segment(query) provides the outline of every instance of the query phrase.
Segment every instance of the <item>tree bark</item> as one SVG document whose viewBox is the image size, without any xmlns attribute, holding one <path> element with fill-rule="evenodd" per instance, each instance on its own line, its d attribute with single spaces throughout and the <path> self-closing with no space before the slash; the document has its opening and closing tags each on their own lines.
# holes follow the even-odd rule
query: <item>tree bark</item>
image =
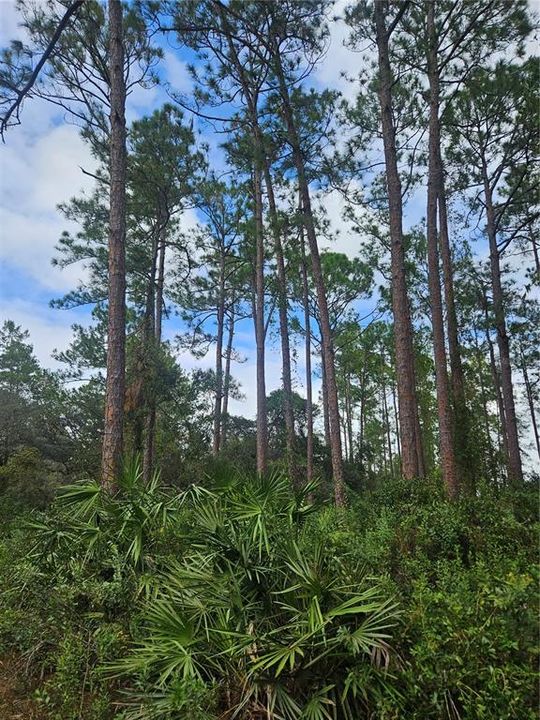
<svg viewBox="0 0 540 720">
<path fill-rule="evenodd" d="M 218 455 L 221 446 L 222 408 L 223 384 L 223 345 L 225 310 L 225 259 L 223 251 L 220 258 L 220 276 L 218 297 L 217 318 L 217 336 L 215 360 L 215 367 L 216 381 L 215 393 L 213 427 L 213 436 L 212 451 L 214 456 Z"/>
<path fill-rule="evenodd" d="M 322 396 L 323 416 L 325 443 L 329 450 L 331 445 L 330 430 L 330 424 L 328 406 L 328 395 L 326 377 L 324 363 L 321 363 L 321 382 Z"/>
<path fill-rule="evenodd" d="M 122 3 L 118 0 L 108 0 L 109 28 L 110 119 L 110 203 L 108 253 L 108 322 L 104 436 L 102 449 L 101 482 L 106 491 L 115 492 L 122 464 L 125 381 L 125 290 L 126 286 L 125 273 L 126 193 L 126 149 L 125 104 L 126 93 L 124 71 L 124 64 Z"/>
<path fill-rule="evenodd" d="M 305 337 L 306 395 L 306 420 L 307 424 L 306 451 L 306 477 L 308 483 L 313 479 L 314 461 L 313 408 L 312 370 L 311 355 L 311 322 L 309 306 L 309 295 L 308 278 L 303 226 L 300 230 L 301 258 L 303 302 Z"/>
<path fill-rule="evenodd" d="M 439 236 L 442 265 L 446 312 L 448 344 L 450 367 L 450 375 L 454 412 L 455 429 L 454 433 L 458 464 L 462 473 L 466 474 L 468 482 L 472 481 L 474 474 L 474 465 L 468 442 L 470 426 L 470 419 L 466 400 L 461 348 L 459 340 L 457 317 L 454 289 L 454 272 L 449 239 L 446 194 L 439 136 L 439 182 L 438 199 L 440 232 Z"/>
<path fill-rule="evenodd" d="M 538 426 L 536 418 L 534 398 L 530 381 L 528 374 L 526 360 L 522 352 L 521 354 L 522 364 L 522 370 L 531 419 L 535 438 L 537 453 L 540 460 L 540 438 Z"/>
<path fill-rule="evenodd" d="M 392 452 L 391 433 L 386 392 L 385 371 L 385 360 L 384 353 L 381 357 L 382 365 L 382 389 L 383 409 L 383 413 L 388 445 L 388 453 L 390 469 L 390 473 L 393 477 L 394 471 L 393 456 Z"/>
<path fill-rule="evenodd" d="M 379 73 L 379 93 L 388 196 L 391 250 L 391 271 L 392 277 L 391 288 L 394 325 L 396 378 L 398 399 L 402 469 L 403 476 L 408 479 L 422 475 L 423 457 L 422 440 L 419 434 L 418 409 L 414 361 L 413 334 L 406 280 L 402 219 L 402 191 L 397 162 L 396 137 L 392 107 L 392 78 L 389 56 L 389 38 L 385 22 L 385 7 L 383 2 L 375 2 L 374 6 Z"/>
<path fill-rule="evenodd" d="M 497 465 L 495 459 L 495 455 L 491 437 L 488 408 L 488 402 L 486 389 L 482 373 L 482 362 L 485 358 L 481 350 L 476 327 L 473 327 L 474 344 L 475 348 L 478 367 L 478 376 L 483 412 L 484 427 L 485 431 L 489 457 L 489 470 L 492 477 L 496 479 L 497 473 Z"/>
<path fill-rule="evenodd" d="M 155 311 L 156 315 L 155 320 L 155 336 L 158 342 L 161 342 L 162 334 L 162 326 L 164 310 L 164 283 L 165 269 L 166 247 L 166 243 L 165 228 L 162 228 L 160 235 L 160 240 L 158 268 L 156 287 L 156 294 Z"/>
<path fill-rule="evenodd" d="M 228 407 L 230 388 L 230 375 L 235 322 L 234 309 L 234 297 L 233 299 L 231 313 L 229 320 L 228 337 L 225 358 L 225 370 L 223 388 L 222 423 L 221 434 L 221 440 L 220 451 L 225 445 L 227 440 L 228 420 Z"/>
<path fill-rule="evenodd" d="M 503 398 L 501 390 L 501 383 L 500 374 L 497 366 L 493 344 L 490 334 L 489 325 L 489 317 L 486 309 L 486 336 L 490 360 L 490 365 L 494 390 L 498 409 L 500 424 L 500 439 L 502 442 L 503 455 L 505 459 L 505 464 L 508 472 L 508 448 L 507 429 L 505 411 Z"/>
<path fill-rule="evenodd" d="M 154 231 L 152 239 L 152 256 L 146 295 L 146 302 L 141 343 L 142 347 L 140 352 L 143 358 L 140 376 L 143 377 L 141 397 L 141 405 L 135 419 L 135 432 L 134 451 L 137 456 L 142 455 L 143 461 L 143 476 L 146 482 L 152 472 L 148 465 L 147 451 L 149 442 L 148 435 L 148 426 L 153 399 L 149 390 L 154 369 L 153 364 L 153 351 L 155 332 L 155 300 L 157 261 L 159 242 L 158 233 Z M 142 414 L 143 410 L 146 414 L 144 420 L 144 442 L 143 439 L 143 421 Z M 141 378 L 136 377 L 135 383 Z"/>
<path fill-rule="evenodd" d="M 397 406 L 396 389 L 395 384 L 392 380 L 391 384 L 392 398 L 392 405 L 394 416 L 395 427 L 396 445 L 396 452 L 399 465 L 401 467 L 401 450 L 400 446 L 399 423 L 399 418 Z"/>
<path fill-rule="evenodd" d="M 155 298 L 153 302 L 153 333 L 152 342 L 154 352 L 158 352 L 161 345 L 163 308 L 164 279 L 166 247 L 166 223 L 169 221 L 160 214 L 160 226 L 157 251 L 157 276 L 155 280 Z M 157 411 L 155 398 L 153 393 L 149 400 L 149 406 L 145 424 L 145 440 L 143 456 L 143 476 L 145 484 L 150 481 L 154 467 L 155 436 Z"/>
<path fill-rule="evenodd" d="M 353 415 L 351 393 L 351 386 L 350 377 L 348 374 L 345 379 L 346 386 L 345 394 L 346 422 L 347 442 L 349 451 L 348 454 L 348 458 L 350 462 L 354 462 L 353 435 Z"/>
<path fill-rule="evenodd" d="M 264 316 L 264 234 L 263 219 L 262 174 L 264 169 L 263 156 L 264 149 L 258 120 L 258 96 L 261 86 L 252 83 L 234 45 L 232 32 L 226 14 L 226 7 L 220 3 L 216 3 L 222 24 L 230 54 L 230 61 L 236 69 L 240 85 L 244 94 L 253 140 L 253 182 L 255 226 L 255 290 L 254 315 L 256 342 L 257 392 L 256 439 L 257 472 L 262 473 L 267 471 L 268 455 L 268 427 L 265 376 L 265 338 L 266 334 Z"/>
<path fill-rule="evenodd" d="M 366 367 L 364 362 L 362 369 L 360 379 L 360 417 L 359 440 L 359 451 L 358 455 L 360 466 L 364 467 L 364 442 L 365 420 L 366 389 Z"/>
<path fill-rule="evenodd" d="M 286 431 L 287 460 L 290 478 L 294 485 L 298 485 L 299 479 L 296 458 L 296 442 L 294 422 L 292 387 L 290 346 L 288 316 L 287 285 L 284 256 L 276 204 L 268 160 L 264 154 L 262 161 L 268 200 L 270 218 L 274 241 L 274 246 L 277 268 L 278 306 L 282 361 L 283 407 Z"/>
<path fill-rule="evenodd" d="M 346 504 L 345 489 L 343 478 L 339 411 L 335 367 L 333 339 L 330 324 L 326 293 L 311 203 L 311 199 L 301 146 L 290 101 L 289 92 L 285 79 L 278 48 L 276 54 L 276 70 L 288 138 L 297 172 L 299 189 L 302 200 L 302 219 L 306 232 L 311 256 L 312 274 L 317 296 L 320 320 L 322 359 L 326 381 L 330 430 L 330 443 L 335 505 L 341 507 Z"/>
<path fill-rule="evenodd" d="M 348 436 L 347 427 L 347 423 L 343 412 L 341 416 L 342 420 L 342 425 L 341 430 L 343 434 L 343 438 L 342 442 L 344 457 L 347 462 L 350 459 L 349 454 Z"/>
<path fill-rule="evenodd" d="M 523 481 L 523 477 L 514 398 L 509 339 L 507 332 L 503 293 L 501 278 L 500 257 L 497 242 L 495 214 L 491 189 L 488 178 L 487 167 L 483 161 L 483 169 L 484 189 L 488 237 L 490 250 L 490 264 L 494 314 L 501 371 L 501 383 L 506 423 L 509 480 L 511 484 L 519 484 Z"/>
<path fill-rule="evenodd" d="M 256 353 L 257 401 L 257 411 L 256 422 L 257 434 L 256 443 L 257 469 L 258 473 L 265 473 L 267 469 L 268 453 L 268 433 L 266 399 L 265 372 L 265 332 L 264 309 L 265 290 L 264 279 L 264 248 L 262 195 L 260 163 L 256 160 L 260 148 L 255 146 L 255 166 L 253 174 L 254 199 L 255 203 L 255 241 L 256 245 L 255 274 L 255 319 Z"/>
<path fill-rule="evenodd" d="M 434 3 L 429 3 L 427 7 L 428 47 L 428 72 L 431 84 L 429 121 L 427 227 L 428 278 L 432 322 L 439 432 L 440 458 L 443 478 L 449 497 L 455 497 L 459 490 L 459 479 L 454 446 L 452 408 L 450 400 L 444 330 L 444 322 L 440 281 L 439 254 L 437 231 L 438 197 L 441 184 L 441 169 L 439 161 L 439 120 L 438 116 L 439 100 L 437 84 L 433 85 L 432 80 L 437 74 L 437 52 L 434 22 Z"/>
<path fill-rule="evenodd" d="M 433 152 L 437 155 L 435 184 L 437 196 L 439 224 L 439 244 L 443 273 L 443 282 L 446 312 L 446 321 L 450 367 L 451 390 L 453 403 L 454 437 L 456 460 L 459 474 L 467 473 L 468 481 L 472 479 L 473 471 L 470 466 L 471 454 L 468 450 L 467 444 L 469 420 L 465 397 L 465 390 L 454 293 L 454 275 L 448 228 L 448 217 L 444 171 L 441 147 L 440 98 L 440 78 L 437 55 L 437 38 L 434 17 L 434 3 L 431 3 L 428 12 L 428 78 L 430 90 L 430 129 Z"/>
<path fill-rule="evenodd" d="M 538 250 L 539 245 L 537 240 L 534 234 L 533 230 L 529 230 L 531 244 L 532 246 L 533 254 L 535 261 L 535 265 L 536 283 L 540 285 L 540 258 Z"/>
</svg>

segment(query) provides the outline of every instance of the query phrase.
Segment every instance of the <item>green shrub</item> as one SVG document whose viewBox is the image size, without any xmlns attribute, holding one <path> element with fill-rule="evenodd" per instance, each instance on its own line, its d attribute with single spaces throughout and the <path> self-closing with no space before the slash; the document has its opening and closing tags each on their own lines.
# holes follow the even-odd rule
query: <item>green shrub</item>
<svg viewBox="0 0 540 720">
<path fill-rule="evenodd" d="M 385 687 L 387 695 L 393 693 L 385 667 L 391 662 L 389 628 L 395 624 L 395 607 L 385 599 L 376 582 L 363 577 L 357 566 L 354 571 L 335 554 L 327 533 L 305 534 L 303 520 L 316 510 L 307 500 L 312 488 L 293 496 L 289 483 L 281 475 L 263 479 L 232 477 L 212 490 L 194 492 L 188 501 L 192 511 L 186 533 L 186 552 L 159 577 L 157 593 L 146 610 L 140 646 L 117 670 L 144 677 L 157 689 L 160 706 L 156 709 L 153 693 L 147 693 L 148 717 L 167 717 L 172 708 L 165 705 L 180 678 L 189 683 L 204 682 L 209 689 L 219 687 L 219 705 L 246 719 L 260 713 L 273 718 L 327 718 L 331 709 L 346 718 L 358 718 L 371 706 L 372 696 Z M 140 717 L 139 706 L 132 717 Z"/>
<path fill-rule="evenodd" d="M 535 654 L 537 593 L 535 580 L 530 573 L 517 570 L 516 563 L 509 559 L 494 566 L 479 562 L 467 572 L 454 563 L 442 563 L 438 568 L 438 577 L 435 586 L 424 577 L 416 580 L 407 613 L 406 633 L 402 641 L 410 660 L 405 677 L 407 683 L 408 717 L 415 718 L 463 717 L 472 720 L 535 718 L 537 708 Z"/>
<path fill-rule="evenodd" d="M 146 487 L 135 464 L 120 480 L 121 492 L 111 499 L 92 481 L 68 487 L 47 511 L 27 510 L 5 525 L 0 542 L 0 654 L 17 657 L 39 686 L 33 697 L 44 720 L 210 719 L 238 709 L 238 718 L 253 717 L 259 710 L 274 719 L 481 720 L 535 717 L 537 704 L 535 681 L 538 594 L 536 499 L 535 489 L 503 490 L 480 485 L 476 496 L 449 503 L 437 478 L 409 483 L 387 481 L 375 491 L 354 496 L 348 509 L 340 510 L 308 501 L 314 488 L 295 495 L 284 477 L 244 478 L 217 464 L 209 481 L 179 493 L 162 488 L 157 477 Z M 399 624 L 392 630 L 396 611 L 389 598 L 400 604 Z"/>
<path fill-rule="evenodd" d="M 8 520 L 14 514 L 28 508 L 45 508 L 53 499 L 55 491 L 61 480 L 60 465 L 44 459 L 36 448 L 22 447 L 17 449 L 4 465 L 0 467 L 0 515 Z"/>
</svg>

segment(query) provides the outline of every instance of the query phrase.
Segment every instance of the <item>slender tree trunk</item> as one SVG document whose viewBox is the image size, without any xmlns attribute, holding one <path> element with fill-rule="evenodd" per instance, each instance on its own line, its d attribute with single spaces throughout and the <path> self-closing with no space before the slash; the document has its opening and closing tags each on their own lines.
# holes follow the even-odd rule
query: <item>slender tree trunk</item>
<svg viewBox="0 0 540 720">
<path fill-rule="evenodd" d="M 125 381 L 125 290 L 126 286 L 125 269 L 126 195 L 126 169 L 125 90 L 122 5 L 120 0 L 108 0 L 109 26 L 110 121 L 110 207 L 108 251 L 108 325 L 107 348 L 107 370 L 105 400 L 105 414 L 101 469 L 101 484 L 109 492 L 115 492 L 122 464 Z"/>
<path fill-rule="evenodd" d="M 540 283 L 540 260 L 538 250 L 538 244 L 533 239 L 533 249 L 535 261 L 536 271 L 537 282 Z"/>
<path fill-rule="evenodd" d="M 259 151 L 259 147 L 255 146 L 255 166 L 253 177 L 255 208 L 255 232 L 256 250 L 255 273 L 255 324 L 256 346 L 257 398 L 257 415 L 256 419 L 257 435 L 256 443 L 257 463 L 257 471 L 264 474 L 267 469 L 268 447 L 268 434 L 266 400 L 265 371 L 265 332 L 264 309 L 265 292 L 264 277 L 264 249 L 262 196 L 260 164 L 257 158 Z"/>
<path fill-rule="evenodd" d="M 506 417 L 503 398 L 501 390 L 501 380 L 499 371 L 497 366 L 493 343 L 490 336 L 489 325 L 486 325 L 486 335 L 488 346 L 490 361 L 491 372 L 498 410 L 500 422 L 500 438 L 502 442 L 503 455 L 505 459 L 505 464 L 508 471 L 508 442 Z"/>
<path fill-rule="evenodd" d="M 425 450 L 422 433 L 422 430 L 420 422 L 420 408 L 418 402 L 417 402 L 414 409 L 415 435 L 416 452 L 418 463 L 419 477 L 424 477 L 427 471 L 426 469 Z"/>
<path fill-rule="evenodd" d="M 449 497 L 455 497 L 459 490 L 459 482 L 454 443 L 452 409 L 450 400 L 444 329 L 444 321 L 440 280 L 439 255 L 437 231 L 437 214 L 439 190 L 441 186 L 441 169 L 439 161 L 439 124 L 438 111 L 439 105 L 438 88 L 432 85 L 430 96 L 428 182 L 427 227 L 428 283 L 431 308 L 439 432 L 440 456 L 443 480 Z M 427 21 L 429 41 L 428 58 L 428 73 L 430 78 L 437 76 L 437 55 L 436 38 L 434 30 L 434 3 L 429 3 L 427 7 Z"/>
<path fill-rule="evenodd" d="M 220 259 L 220 280 L 218 297 L 217 318 L 217 336 L 215 362 L 216 383 L 214 407 L 213 432 L 212 452 L 215 457 L 219 452 L 221 443 L 222 409 L 223 385 L 223 345 L 225 310 L 225 260 L 223 252 Z"/>
<path fill-rule="evenodd" d="M 221 442 L 220 451 L 225 445 L 227 440 L 228 420 L 228 407 L 230 387 L 232 350 L 233 346 L 235 320 L 234 311 L 234 297 L 229 321 L 228 336 L 225 359 L 225 370 L 223 390 L 222 422 L 221 437 Z"/>
<path fill-rule="evenodd" d="M 331 446 L 329 411 L 328 410 L 328 395 L 326 377 L 325 369 L 323 363 L 321 363 L 322 381 L 321 388 L 322 386 L 322 396 L 323 416 L 324 426 L 325 440 L 325 444 L 329 450 Z"/>
<path fill-rule="evenodd" d="M 349 462 L 350 456 L 349 458 L 348 442 L 347 423 L 345 417 L 344 418 L 345 413 L 342 413 L 341 418 L 342 416 L 342 425 L 341 430 L 343 434 L 343 449 L 345 460 Z"/>
<path fill-rule="evenodd" d="M 461 472 L 465 474 L 469 483 L 474 480 L 474 464 L 471 449 L 468 442 L 470 427 L 470 418 L 466 400 L 461 348 L 459 340 L 454 290 L 454 274 L 448 230 L 448 220 L 443 167 L 439 139 L 439 160 L 440 166 L 438 199 L 440 232 L 439 236 L 443 275 L 446 313 L 451 385 L 453 400 L 455 427 L 454 432 L 458 464 Z"/>
<path fill-rule="evenodd" d="M 391 385 L 392 393 L 392 404 L 394 415 L 395 425 L 396 445 L 396 449 L 398 461 L 401 466 L 401 450 L 400 446 L 399 425 L 399 419 L 397 406 L 396 389 L 393 381 Z"/>
<path fill-rule="evenodd" d="M 313 405 L 312 373 L 311 352 L 311 322 L 309 306 L 309 290 L 308 283 L 307 262 L 305 248 L 303 226 L 300 229 L 302 279 L 303 303 L 304 317 L 305 339 L 306 393 L 306 411 L 307 433 L 306 441 L 307 445 L 306 473 L 307 483 L 313 479 L 314 461 Z"/>
<path fill-rule="evenodd" d="M 437 160 L 434 164 L 437 176 L 433 179 L 437 196 L 439 224 L 439 245 L 442 264 L 449 355 L 451 375 L 451 385 L 453 408 L 455 454 L 459 475 L 467 469 L 468 480 L 471 480 L 470 455 L 467 445 L 469 419 L 465 398 L 465 390 L 454 293 L 454 275 L 448 228 L 448 217 L 444 171 L 441 148 L 440 107 L 440 81 L 437 54 L 437 38 L 434 20 L 434 3 L 430 3 L 428 11 L 428 32 L 429 36 L 428 61 L 428 76 L 431 100 L 430 105 L 430 136 L 432 144 L 432 152 L 436 154 Z"/>
<path fill-rule="evenodd" d="M 162 330 L 163 304 L 164 281 L 166 246 L 166 225 L 169 220 L 160 215 L 160 227 L 157 251 L 157 276 L 155 282 L 155 299 L 153 303 L 153 336 L 152 341 L 155 351 L 159 350 L 161 342 Z M 149 401 L 149 406 L 145 424 L 145 441 L 143 455 L 143 476 L 145 484 L 150 481 L 154 467 L 154 461 L 156 417 L 157 413 L 155 397 L 153 391 Z"/>
<path fill-rule="evenodd" d="M 487 394 L 482 372 L 482 362 L 484 358 L 478 339 L 477 329 L 473 326 L 474 338 L 474 343 L 478 367 L 478 377 L 480 389 L 480 393 L 483 410 L 483 418 L 489 457 L 489 465 L 492 476 L 496 479 L 497 473 L 497 469 L 494 450 L 491 437 L 488 409 L 488 405 Z"/>
<path fill-rule="evenodd" d="M 143 461 L 143 477 L 146 477 L 146 451 L 148 440 L 146 433 L 143 441 L 143 426 L 147 428 L 149 415 L 151 411 L 151 388 L 154 369 L 153 364 L 153 350 L 155 330 L 155 299 L 157 264 L 157 260 L 159 241 L 157 231 L 152 236 L 152 255 L 147 287 L 142 337 L 140 343 L 141 347 L 139 351 L 143 359 L 140 370 L 135 378 L 135 382 L 142 380 L 142 391 L 140 395 L 140 407 L 136 410 L 134 438 L 134 451 L 137 456 L 142 455 Z M 145 414 L 144 421 L 142 415 L 144 410 Z"/>
<path fill-rule="evenodd" d="M 497 340 L 501 370 L 501 381 L 506 427 L 508 451 L 508 471 L 510 484 L 518 484 L 523 481 L 523 477 L 515 407 L 509 341 L 507 330 L 501 277 L 500 258 L 497 241 L 495 214 L 491 188 L 488 180 L 487 167 L 484 162 L 483 167 L 485 201 L 487 222 L 487 232 L 490 250 L 490 262 L 493 302 Z"/>
<path fill-rule="evenodd" d="M 540 439 L 538 426 L 536 418 L 534 397 L 533 396 L 532 388 L 528 374 L 526 360 L 522 352 L 521 354 L 522 366 L 522 370 L 531 419 L 534 433 L 537 452 L 540 460 Z"/>
<path fill-rule="evenodd" d="M 230 61 L 235 67 L 244 95 L 253 138 L 253 183 L 255 214 L 255 240 L 256 244 L 255 273 L 255 302 L 254 313 L 256 344 L 257 388 L 256 443 L 257 467 L 258 473 L 266 473 L 268 460 L 268 424 L 265 379 L 265 343 L 266 331 L 264 317 L 264 242 L 262 184 L 262 174 L 264 170 L 263 153 L 264 149 L 258 119 L 258 97 L 260 88 L 251 83 L 234 44 L 230 26 L 227 18 L 225 6 L 218 2 L 217 7 L 225 33 L 230 55 Z"/>
<path fill-rule="evenodd" d="M 391 437 L 390 425 L 387 400 L 386 391 L 387 393 L 384 370 L 385 366 L 385 362 L 384 355 L 381 356 L 382 364 L 382 387 L 383 413 L 386 435 L 388 446 L 388 452 L 390 471 L 392 476 L 394 473 Z"/>
<path fill-rule="evenodd" d="M 366 373 L 365 364 L 364 362 L 360 378 L 360 417 L 359 440 L 359 461 L 361 466 L 364 467 L 364 443 L 365 421 L 366 388 Z"/>
<path fill-rule="evenodd" d="M 347 436 L 349 452 L 348 457 L 350 462 L 354 462 L 353 441 L 353 433 L 352 429 L 353 423 L 353 415 L 351 393 L 351 385 L 350 376 L 346 375 L 346 393 L 345 397 L 346 417 L 346 422 Z"/>
<path fill-rule="evenodd" d="M 419 431 L 418 409 L 414 362 L 413 333 L 407 289 L 405 266 L 405 255 L 402 224 L 402 191 L 397 162 L 396 139 L 392 103 L 392 77 L 389 58 L 389 38 L 385 23 L 385 2 L 374 2 L 379 72 L 379 92 L 388 196 L 391 246 L 392 301 L 394 324 L 396 376 L 398 399 L 402 465 L 402 474 L 408 479 L 422 475 L 423 456 L 422 441 Z"/>
<path fill-rule="evenodd" d="M 263 156 L 263 167 L 271 222 L 274 240 L 274 246 L 277 268 L 278 304 L 282 362 L 283 406 L 286 430 L 286 437 L 287 459 L 290 477 L 292 482 L 297 486 L 299 481 L 298 470 L 296 460 L 296 444 L 293 407 L 290 346 L 288 316 L 287 284 L 283 249 L 276 204 L 270 170 L 267 158 Z"/>
<path fill-rule="evenodd" d="M 386 419 L 384 410 L 383 399 L 383 392 L 381 387 L 380 394 L 381 422 L 382 432 L 382 441 L 383 463 L 383 467 L 385 475 L 388 473 L 387 452 L 386 439 L 386 429 L 385 431 Z"/>
<path fill-rule="evenodd" d="M 276 59 L 276 69 L 288 137 L 298 177 L 298 183 L 302 201 L 302 221 L 306 231 L 311 257 L 312 274 L 316 291 L 320 319 L 322 359 L 326 380 L 330 434 L 330 443 L 335 503 L 339 508 L 346 504 L 345 488 L 343 478 L 339 411 L 335 367 L 333 339 L 330 324 L 326 293 L 311 204 L 311 200 L 302 151 L 289 96 L 289 91 L 284 75 L 278 49 Z"/>
<path fill-rule="evenodd" d="M 498 370 L 493 343 L 491 338 L 490 329 L 489 307 L 487 293 L 484 287 L 481 285 L 480 290 L 482 298 L 482 304 L 485 326 L 485 334 L 488 350 L 493 386 L 499 417 L 500 433 L 498 433 L 499 437 L 499 450 L 502 444 L 502 454 L 505 460 L 506 469 L 508 470 L 508 447 L 506 421 L 503 398 L 501 391 L 501 385 L 500 374 Z"/>
</svg>

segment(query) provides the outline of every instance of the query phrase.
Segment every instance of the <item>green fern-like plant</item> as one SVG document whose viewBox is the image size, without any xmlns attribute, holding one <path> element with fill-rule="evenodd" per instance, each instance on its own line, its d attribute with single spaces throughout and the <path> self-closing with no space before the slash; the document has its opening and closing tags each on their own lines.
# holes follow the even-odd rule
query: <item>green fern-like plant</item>
<svg viewBox="0 0 540 720">
<path fill-rule="evenodd" d="M 391 687 L 390 630 L 396 621 L 397 607 L 384 596 L 376 583 L 336 558 L 324 536 L 311 537 L 302 531 L 302 519 L 317 509 L 308 500 L 313 490 L 312 486 L 294 494 L 286 477 L 275 475 L 265 478 L 228 477 L 211 490 L 184 497 L 183 504 L 189 507 L 189 523 L 185 530 L 185 555 L 170 563 L 159 579 L 157 592 L 144 614 L 144 633 L 130 656 L 115 666 L 111 672 L 146 679 L 148 691 L 144 697 L 134 694 L 130 718 L 174 717 L 166 699 L 177 682 L 194 683 L 218 689 L 218 706 L 229 710 L 227 717 L 323 720 L 327 718 L 359 719 L 370 704 L 370 688 L 361 686 L 361 678 L 368 679 L 373 687 Z M 159 697 L 159 710 L 152 698 Z"/>
</svg>

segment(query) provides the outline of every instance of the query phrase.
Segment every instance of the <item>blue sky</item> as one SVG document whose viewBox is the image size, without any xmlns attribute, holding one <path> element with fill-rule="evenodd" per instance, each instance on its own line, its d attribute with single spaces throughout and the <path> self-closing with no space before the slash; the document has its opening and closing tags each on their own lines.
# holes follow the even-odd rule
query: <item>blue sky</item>
<svg viewBox="0 0 540 720">
<path fill-rule="evenodd" d="M 43 101 L 34 100 L 26 103 L 22 116 L 22 124 L 8 131 L 5 145 L 0 148 L 0 294 L 2 302 L 1 320 L 9 318 L 29 330 L 36 355 L 43 365 L 54 368 L 57 364 L 50 355 L 55 348 L 62 349 L 69 345 L 72 324 L 89 322 L 89 309 L 58 310 L 49 308 L 49 301 L 62 295 L 85 276 L 81 266 L 61 270 L 51 264 L 55 245 L 64 229 L 72 229 L 56 209 L 58 204 L 92 187 L 92 180 L 82 173 L 81 167 L 92 171 L 94 162 L 76 127 L 68 123 L 57 109 Z M 331 27 L 331 45 L 325 59 L 315 71 L 312 81 L 315 86 L 338 89 L 348 98 L 353 98 L 358 88 L 341 77 L 343 69 L 353 76 L 361 63 L 361 56 L 343 45 L 347 32 L 343 22 L 332 22 Z M 238 348 L 246 357 L 246 363 L 233 369 L 241 381 L 246 400 L 232 403 L 231 412 L 252 416 L 255 410 L 255 360 L 252 322 L 245 320 L 239 328 L 237 339 Z M 343 199 L 335 192 L 324 198 L 323 203 L 332 228 L 339 233 L 331 248 L 355 256 L 361 241 L 342 217 Z M 186 65 L 186 55 L 176 47 L 173 37 L 163 41 L 164 57 L 160 72 L 174 89 L 189 93 L 191 82 Z M 138 89 L 129 97 L 127 110 L 128 122 L 148 113 L 169 99 L 161 86 L 148 90 Z M 13 38 L 22 37 L 18 27 L 14 0 L 0 0 L 0 45 L 4 46 Z M 281 363 L 278 343 L 274 338 L 267 350 L 267 392 L 280 386 Z M 421 187 L 406 208 L 406 222 L 409 226 L 418 222 L 424 214 L 425 194 Z M 185 369 L 213 366 L 212 350 L 203 360 L 195 360 L 186 350 L 178 358 Z M 165 326 L 165 336 L 171 338 L 179 331 L 179 318 L 172 318 Z M 300 352 L 295 374 L 297 390 L 302 393 L 303 363 Z M 181 222 L 186 231 L 197 222 L 196 213 L 191 210 L 185 213 Z M 217 140 L 208 135 L 210 129 L 199 126 L 205 138 L 215 149 Z M 363 303 L 362 313 L 370 309 L 369 303 Z M 213 160 L 222 164 L 214 149 Z M 485 251 L 481 243 L 477 249 L 482 255 Z M 336 10 L 345 5 L 344 0 L 339 1 Z"/>
<path fill-rule="evenodd" d="M 51 264 L 55 245 L 63 230 L 71 229 L 57 210 L 57 205 L 82 191 L 90 190 L 93 182 L 79 169 L 93 170 L 94 162 L 76 127 L 68 122 L 54 107 L 44 101 L 33 100 L 26 103 L 22 115 L 22 124 L 8 131 L 5 146 L 0 149 L 0 208 L 1 218 L 0 267 L 1 319 L 10 318 L 30 331 L 35 353 L 42 364 L 49 367 L 58 366 L 51 356 L 52 350 L 65 348 L 71 339 L 71 324 L 89 321 L 89 309 L 59 310 L 49 308 L 49 302 L 74 287 L 84 274 L 83 267 L 72 267 L 61 270 Z M 354 67 L 359 58 L 343 46 L 345 26 L 336 23 L 332 29 L 332 45 L 326 59 L 317 70 L 313 78 L 314 85 L 337 88 L 351 96 L 355 90 L 340 77 L 341 69 Z M 253 331 L 251 321 L 244 321 L 238 329 L 237 347 L 246 357 L 246 361 L 238 370 L 247 400 L 232 407 L 232 411 L 250 415 L 254 412 L 255 378 Z M 162 42 L 165 55 L 161 68 L 162 76 L 177 90 L 189 92 L 191 84 L 186 65 L 186 56 L 171 38 Z M 358 237 L 350 233 L 341 218 L 343 201 L 336 194 L 325 199 L 325 206 L 334 228 L 342 231 L 332 248 L 353 254 L 358 250 Z M 128 99 L 128 122 L 150 112 L 168 99 L 162 87 L 147 90 L 139 89 Z M 0 0 L 0 44 L 4 47 L 11 39 L 23 37 L 18 27 L 14 0 Z M 270 341 L 267 355 L 267 383 L 269 392 L 280 385 L 281 365 L 277 341 Z M 179 359 L 185 368 L 213 365 L 212 353 L 202 360 L 195 360 L 186 351 Z M 165 335 L 172 338 L 181 326 L 177 318 L 172 318 L 165 326 Z M 186 211 L 182 223 L 185 230 L 198 221 L 194 211 Z M 301 363 L 297 369 L 297 389 L 301 392 L 303 369 Z M 205 140 L 209 139 L 209 129 L 200 127 Z"/>
</svg>

